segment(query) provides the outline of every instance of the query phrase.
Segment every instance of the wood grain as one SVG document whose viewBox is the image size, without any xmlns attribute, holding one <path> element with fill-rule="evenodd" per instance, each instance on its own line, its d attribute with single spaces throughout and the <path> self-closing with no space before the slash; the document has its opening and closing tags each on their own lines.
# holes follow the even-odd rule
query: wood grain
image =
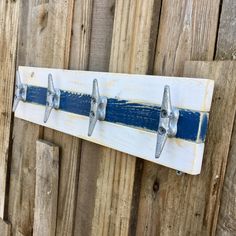
<svg viewBox="0 0 236 236">
<path fill-rule="evenodd" d="M 71 43 L 70 58 L 70 69 L 74 69 L 79 70 L 77 69 L 85 70 L 88 68 L 89 58 L 90 42 L 91 34 L 92 28 L 91 30 L 93 8 L 94 0 L 84 0 L 80 1 L 75 1 L 74 6 L 73 18 L 72 31 Z"/>
<path fill-rule="evenodd" d="M 88 142 L 83 140 L 82 144 L 80 169 L 76 211 L 75 224 L 74 235 L 91 235 L 92 221 L 94 209 L 96 193 L 96 183 L 98 171 L 98 168 L 101 158 L 102 157 L 96 154 L 100 152 L 101 146 Z M 112 33 L 113 18 L 114 12 L 114 8 L 115 0 L 94 0 L 93 6 L 92 27 L 90 48 L 89 55 L 89 70 L 108 71 Z"/>
<path fill-rule="evenodd" d="M 77 138 L 55 131 L 48 129 L 46 129 L 44 133 L 44 138 L 60 146 L 61 147 L 60 162 L 61 169 L 60 174 L 58 206 L 57 225 L 56 235 L 73 235 L 76 209 L 75 208 L 77 199 L 78 183 L 79 170 L 81 147 L 81 141 Z M 93 1 L 82 0 L 84 1 L 74 1 L 74 7 L 72 19 L 72 25 L 69 21 L 64 29 L 69 31 L 72 30 L 72 34 L 70 39 L 68 38 L 65 42 L 68 46 L 71 41 L 69 57 L 69 64 L 64 66 L 64 68 L 77 69 L 87 69 L 88 64 L 88 60 L 92 14 Z M 60 29 L 56 32 L 60 35 Z"/>
<path fill-rule="evenodd" d="M 1 219 L 0 220 L 0 235 L 3 236 L 11 236 L 11 224 L 10 224 L 6 222 Z"/>
<path fill-rule="evenodd" d="M 235 129 L 236 125 L 234 120 L 234 129 L 231 138 L 231 143 L 229 155 L 227 164 L 227 168 L 224 182 L 223 187 L 222 195 L 220 204 L 220 208 L 219 217 L 217 225 L 217 230 L 216 235 L 219 236 L 231 236 L 236 234 L 236 202 L 235 204 L 236 189 L 235 184 L 236 186 L 236 168 L 235 170 L 236 162 L 236 157 L 235 159 L 236 151 L 236 147 L 235 143 L 236 137 L 236 131 Z"/>
<path fill-rule="evenodd" d="M 185 175 L 181 176 L 177 176 L 175 172 L 162 167 L 145 162 L 144 163 L 139 206 L 137 235 L 208 235 L 211 230 L 212 225 L 202 214 L 203 205 L 211 200 L 203 194 L 199 196 L 200 192 L 197 188 L 204 188 L 206 184 L 204 180 L 194 183 L 192 178 Z M 194 60 L 209 60 L 213 59 L 217 32 L 218 15 L 221 2 L 212 0 L 208 1 L 200 0 L 189 1 L 185 0 L 177 0 L 174 5 L 171 0 L 165 0 L 162 2 L 161 17 L 158 35 L 155 65 L 155 74 L 179 76 L 184 72 L 184 62 L 189 59 Z M 196 200 L 196 196 L 200 197 L 198 198 L 200 212 L 192 207 Z M 212 216 L 215 212 L 208 212 Z"/>
<path fill-rule="evenodd" d="M 236 192 L 236 137 L 236 119 L 234 122 L 234 129 L 232 133 L 231 140 L 230 150 L 228 160 L 226 173 L 223 188 L 220 206 L 219 218 L 218 219 L 216 236 L 230 236 L 236 234 L 236 204 L 235 200 Z M 218 39 L 216 49 L 216 54 L 215 59 L 224 60 L 231 59 L 236 60 L 236 43 L 235 39 L 236 35 L 236 27 L 235 29 L 236 20 L 235 16 L 236 14 L 236 2 L 232 0 L 224 0 L 223 2 L 220 21 L 218 35 Z"/>
<path fill-rule="evenodd" d="M 228 153 L 230 145 L 231 133 L 232 133 L 236 107 L 236 78 L 235 74 L 236 70 L 236 62 L 224 61 L 220 62 L 206 62 L 186 63 L 185 70 L 185 75 L 194 76 L 201 76 L 205 77 L 209 72 L 209 78 L 214 78 L 216 85 L 214 93 L 213 104 L 210 116 L 209 128 L 204 159 L 205 162 L 203 166 L 202 180 L 199 179 L 202 183 L 208 181 L 208 187 L 205 192 L 207 197 L 205 209 L 204 218 L 206 222 L 208 231 L 213 235 L 215 235 L 216 226 L 220 202 L 220 198 L 223 184 L 228 157 Z M 202 190 L 201 195 L 204 194 Z"/>
<path fill-rule="evenodd" d="M 38 140 L 36 146 L 36 175 L 35 198 L 34 219 L 33 236 L 51 236 L 56 235 L 57 209 L 58 190 L 59 174 L 59 147 L 51 143 L 42 140 Z"/>
<path fill-rule="evenodd" d="M 220 20 L 218 32 L 218 38 L 216 48 L 216 52 L 215 59 L 222 60 L 236 60 L 236 39 L 235 41 L 236 35 L 235 25 L 236 23 L 236 1 L 232 0 L 223 0 L 222 3 L 222 7 Z"/>
<path fill-rule="evenodd" d="M 73 7 L 73 0 L 66 1 L 61 0 L 57 1 L 27 1 L 21 2 L 21 9 L 18 51 L 18 65 L 23 65 L 40 66 L 62 68 L 69 63 L 70 38 L 71 32 L 71 22 Z M 35 188 L 35 168 L 36 148 L 35 144 L 37 139 L 43 137 L 43 130 L 38 126 L 15 118 L 14 122 L 13 139 L 12 162 L 10 178 L 10 184 L 9 203 L 8 216 L 13 226 L 13 233 L 19 231 L 25 236 L 31 235 L 33 230 L 33 215 Z"/>
<path fill-rule="evenodd" d="M 162 5 L 160 25 L 158 36 L 155 65 L 155 74 L 179 76 L 182 75 L 184 67 L 184 62 L 187 60 L 212 60 L 214 55 L 214 51 L 216 39 L 218 16 L 220 5 L 220 0 L 211 0 L 207 1 L 203 0 L 178 0 L 173 4 L 172 0 L 163 0 Z"/>
<path fill-rule="evenodd" d="M 16 230 L 15 236 L 24 236 L 21 232 L 17 231 Z"/>
<path fill-rule="evenodd" d="M 18 22 L 19 16 L 19 1 L 10 2 L 5 0 L 0 2 L 0 79 L 0 103 L 1 101 L 0 110 L 0 216 L 3 220 L 4 216 L 4 212 L 6 193 L 6 183 L 8 163 L 9 147 L 11 142 L 10 137 L 11 129 L 12 125 L 11 121 L 12 115 L 12 101 L 14 86 L 15 64 L 17 41 Z"/>
<path fill-rule="evenodd" d="M 236 108 L 236 99 L 235 62 L 187 62 L 185 68 L 185 75 L 195 77 L 207 77 L 215 80 L 215 90 L 210 118 L 209 129 L 207 138 L 202 171 L 201 175 L 194 177 L 183 175 L 179 177 L 169 171 L 168 176 L 165 175 L 165 170 L 159 170 L 160 176 L 156 177 L 153 173 L 149 164 L 149 171 L 144 172 L 145 176 L 150 182 L 145 182 L 146 186 L 146 192 L 142 190 L 140 206 L 142 211 L 139 214 L 139 219 L 138 223 L 146 225 L 146 229 L 139 227 L 138 236 L 141 232 L 145 235 L 170 235 L 174 234 L 179 235 L 215 235 L 215 230 L 219 207 L 219 200 L 226 166 L 230 140 Z M 157 225 L 152 226 L 151 221 Z M 159 211 L 153 211 L 153 209 L 159 209 Z M 166 177 L 165 179 L 161 179 L 161 176 Z M 144 212 L 144 207 L 148 209 Z M 168 183 L 171 179 L 172 183 Z"/>
<path fill-rule="evenodd" d="M 139 180 L 135 176 L 140 165 L 136 165 L 136 159 L 125 154 L 120 153 L 110 149 L 93 146 L 92 154 L 89 149 L 89 144 L 85 143 L 83 149 L 81 167 L 86 166 L 87 161 L 96 161 L 98 164 L 91 175 L 87 175 L 90 179 L 86 178 L 86 182 L 96 187 L 95 191 L 90 193 L 95 195 L 88 200 L 93 204 L 94 208 L 89 214 L 87 220 L 90 220 L 93 213 L 92 223 L 87 222 L 87 225 L 91 231 L 91 235 L 125 235 L 132 234 L 135 228 L 135 215 L 133 207 L 137 199 L 135 182 Z M 127 1 L 117 0 L 115 8 L 115 15 L 113 29 L 113 39 L 111 48 L 110 67 L 110 71 L 118 72 L 139 73 L 146 74 L 152 66 L 153 50 L 156 39 L 156 33 L 159 17 L 158 7 L 160 7 L 160 1 Z M 84 202 L 82 206 L 89 206 Z M 88 154 L 91 156 L 88 158 Z"/>
<path fill-rule="evenodd" d="M 95 71 L 108 71 L 109 65 L 111 46 L 114 17 L 115 5 L 115 0 L 94 0 L 93 11 L 92 23 L 91 34 L 91 39 L 89 59 L 89 69 Z"/>
</svg>

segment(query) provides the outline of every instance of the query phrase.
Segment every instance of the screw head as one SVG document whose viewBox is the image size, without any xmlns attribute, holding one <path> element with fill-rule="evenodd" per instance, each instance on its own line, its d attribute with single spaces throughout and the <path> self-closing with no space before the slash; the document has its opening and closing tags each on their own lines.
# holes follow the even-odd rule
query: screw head
<svg viewBox="0 0 236 236">
<path fill-rule="evenodd" d="M 90 111 L 90 116 L 93 117 L 95 116 L 95 113 L 92 111 Z"/>
<path fill-rule="evenodd" d="M 168 115 L 167 111 L 165 110 L 161 110 L 161 116 L 164 118 L 166 118 Z"/>
<path fill-rule="evenodd" d="M 177 170 L 176 173 L 176 175 L 180 176 L 183 175 L 183 172 Z"/>
<path fill-rule="evenodd" d="M 92 97 L 91 100 L 93 103 L 96 103 L 96 98 Z"/>
<path fill-rule="evenodd" d="M 160 126 L 158 130 L 159 134 L 161 134 L 162 135 L 166 133 L 166 129 L 165 128 L 161 126 L 161 128 Z"/>
</svg>

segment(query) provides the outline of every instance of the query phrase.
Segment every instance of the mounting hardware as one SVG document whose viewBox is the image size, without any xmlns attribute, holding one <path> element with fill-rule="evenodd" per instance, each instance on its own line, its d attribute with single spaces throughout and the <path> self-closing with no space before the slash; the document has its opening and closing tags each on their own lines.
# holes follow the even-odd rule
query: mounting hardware
<svg viewBox="0 0 236 236">
<path fill-rule="evenodd" d="M 20 101 L 21 101 L 25 102 L 26 100 L 27 90 L 27 86 L 26 84 L 22 84 L 21 81 L 19 72 L 17 70 L 16 74 L 16 77 L 15 92 L 13 106 L 13 112 L 15 112 Z"/>
<path fill-rule="evenodd" d="M 60 91 L 59 89 L 55 89 L 54 86 L 53 79 L 51 74 L 49 74 L 48 77 L 48 84 L 47 93 L 46 106 L 44 118 L 44 123 L 46 123 L 49 117 L 52 110 L 53 109 L 59 109 L 60 103 Z"/>
<path fill-rule="evenodd" d="M 100 96 L 99 92 L 98 83 L 97 79 L 94 79 L 93 82 L 93 86 L 91 102 L 91 107 L 89 117 L 89 123 L 88 136 L 91 136 L 95 127 L 97 120 L 102 121 L 105 119 L 106 114 L 107 98 L 103 96 Z"/>
<path fill-rule="evenodd" d="M 176 175 L 181 176 L 184 174 L 183 172 L 176 170 Z"/>
<path fill-rule="evenodd" d="M 173 137 L 176 135 L 177 131 L 177 124 L 179 116 L 179 110 L 175 108 L 172 108 L 171 102 L 170 89 L 170 88 L 167 84 L 164 89 L 164 90 L 160 115 L 159 125 L 157 133 L 157 140 L 155 158 L 159 158 L 165 145 L 166 141 L 168 137 Z"/>
<path fill-rule="evenodd" d="M 26 102 L 20 102 L 14 114 L 15 117 L 61 132 L 99 144 L 130 155 L 168 167 L 174 170 L 173 174 L 183 173 L 182 178 L 187 174 L 198 175 L 201 171 L 204 150 L 214 87 L 214 81 L 207 79 L 142 75 L 132 74 L 119 74 L 103 72 L 79 71 L 48 68 L 26 67 L 19 67 L 20 80 L 28 86 L 27 91 Z M 49 110 L 56 105 L 51 105 L 53 98 L 47 98 L 47 90 L 49 77 L 53 78 L 54 87 L 60 89 L 60 105 L 58 110 L 52 110 L 46 125 L 44 121 L 46 102 Z M 179 118 L 177 112 L 172 108 L 177 108 L 179 112 Z M 99 96 L 107 96 L 104 100 Z M 167 138 L 176 134 L 174 138 Z M 167 84 L 170 88 L 165 88 Z"/>
</svg>

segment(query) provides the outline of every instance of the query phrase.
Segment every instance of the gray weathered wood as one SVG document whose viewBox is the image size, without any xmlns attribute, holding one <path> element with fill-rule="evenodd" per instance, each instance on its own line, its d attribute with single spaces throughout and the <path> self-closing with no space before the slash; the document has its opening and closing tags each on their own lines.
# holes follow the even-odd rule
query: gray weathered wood
<svg viewBox="0 0 236 236">
<path fill-rule="evenodd" d="M 220 0 L 176 0 L 174 4 L 172 0 L 163 0 L 162 6 L 156 53 L 155 68 L 155 74 L 165 75 L 182 76 L 184 68 L 184 62 L 187 60 L 212 60 L 214 55 L 218 20 L 220 5 Z"/>
<path fill-rule="evenodd" d="M 231 236 L 236 235 L 236 200 L 235 202 L 236 196 L 236 147 L 235 143 L 236 139 L 236 132 L 235 128 L 236 126 L 236 122 L 234 122 L 234 128 L 233 133 L 231 139 L 231 146 L 227 166 L 226 174 L 224 182 L 222 195 L 221 199 L 219 217 L 217 225 L 217 231 L 216 235 L 219 236 Z"/>
<path fill-rule="evenodd" d="M 231 148 L 229 154 L 226 173 L 223 188 L 220 206 L 220 210 L 219 215 L 217 226 L 217 236 L 227 236 L 236 235 L 236 203 L 235 199 L 236 193 L 236 134 L 236 119 L 234 122 L 234 128 L 231 139 Z M 236 1 L 232 0 L 224 0 L 222 3 L 222 8 L 220 21 L 218 35 L 218 39 L 216 49 L 216 59 L 223 60 L 231 59 L 235 60 L 236 58 Z"/>
<path fill-rule="evenodd" d="M 115 0 L 94 0 L 93 11 L 91 34 L 90 54 L 89 57 L 89 69 L 95 71 L 108 71 L 111 47 L 112 35 L 114 17 L 115 5 Z"/>
<path fill-rule="evenodd" d="M 83 140 L 82 143 L 81 158 L 78 189 L 75 222 L 74 235 L 91 235 L 93 213 L 94 211 L 96 192 L 96 183 L 98 171 L 98 167 L 101 159 L 101 156 L 97 154 L 101 148 L 100 146 Z M 108 71 L 109 67 L 109 63 L 111 42 L 112 35 L 113 15 L 115 0 L 94 0 L 93 5 L 92 23 L 91 27 L 83 23 L 82 25 L 81 31 L 85 31 L 87 33 L 91 29 L 91 40 L 89 52 L 89 70 L 97 71 Z M 76 60 L 75 58 L 72 60 Z M 72 39 L 73 42 L 73 36 Z"/>
<path fill-rule="evenodd" d="M 203 169 L 201 175 L 197 178 L 191 181 L 191 184 L 197 187 L 193 187 L 191 197 L 192 197 L 191 202 L 194 203 L 194 210 L 199 214 L 197 216 L 199 223 L 197 231 L 203 234 L 210 235 L 215 235 L 216 225 L 217 224 L 221 193 L 224 180 L 230 145 L 231 134 L 233 129 L 234 120 L 236 109 L 236 62 L 224 61 L 217 62 L 186 62 L 184 75 L 196 77 L 206 77 L 215 80 L 215 88 L 213 102 L 210 117 L 209 126 L 204 157 Z M 205 226 L 203 225 L 201 230 L 200 220 L 205 222 Z M 181 214 L 186 214 L 185 212 Z"/>
<path fill-rule="evenodd" d="M 12 101 L 14 84 L 15 70 L 15 63 L 17 43 L 18 20 L 19 16 L 19 1 L 12 1 L 2 0 L 0 3 L 0 217 L 4 219 L 4 214 L 6 191 L 6 184 L 8 161 L 9 149 L 11 141 L 10 138 L 12 110 Z"/>
<path fill-rule="evenodd" d="M 236 1 L 234 0 L 223 0 L 222 3 L 222 7 L 219 27 L 218 32 L 218 37 L 216 49 L 216 59 L 221 60 L 227 60 L 231 59 L 235 60 L 236 58 L 236 6 Z"/>
<path fill-rule="evenodd" d="M 0 220 L 0 235 L 3 236 L 10 236 L 11 234 L 11 224 L 10 224 L 6 222 L 1 219 Z"/>
<path fill-rule="evenodd" d="M 81 147 L 81 140 L 77 138 L 58 132 L 46 129 L 43 137 L 61 146 L 60 161 L 61 167 L 59 189 L 60 189 L 58 201 L 57 227 L 56 236 L 73 235 L 74 227 L 76 227 L 75 221 L 76 207 L 78 188 L 78 182 Z M 88 60 L 90 40 L 93 1 L 91 0 L 74 1 L 74 9 L 72 19 L 72 26 L 69 21 L 65 28 L 68 32 L 72 28 L 72 34 L 70 39 L 68 38 L 66 42 L 67 46 L 71 42 L 69 57 L 69 64 L 64 66 L 73 69 L 77 69 L 86 70 L 88 66 Z M 56 32 L 60 35 L 60 29 Z"/>
<path fill-rule="evenodd" d="M 181 176 L 177 176 L 175 171 L 146 162 L 144 162 L 139 207 L 137 230 L 137 235 L 208 235 L 212 225 L 205 219 L 209 224 L 203 224 L 203 214 L 193 207 L 196 201 L 195 198 L 199 192 L 198 187 L 204 188 L 207 182 L 203 180 L 195 184 L 194 180 L 200 177 Z M 191 1 L 185 0 L 176 0 L 174 4 L 172 0 L 163 0 L 162 5 L 160 23 L 158 35 L 154 73 L 160 75 L 182 75 L 184 68 L 184 62 L 187 60 L 213 60 L 217 32 L 217 25 L 219 14 L 220 4 L 220 0 L 195 0 Z M 197 201 L 202 203 L 200 209 L 204 209 L 204 204 L 209 203 L 210 199 L 202 199 L 203 193 Z M 215 214 L 211 211 L 209 217 Z"/>
<path fill-rule="evenodd" d="M 69 60 L 70 43 L 73 6 L 74 2 L 73 0 L 66 1 L 62 0 L 56 1 L 31 1 L 21 1 L 19 41 L 18 48 L 18 65 L 26 65 L 62 68 L 68 66 Z M 36 125 L 15 118 L 13 133 L 13 144 L 10 180 L 10 188 L 9 199 L 8 216 L 13 228 L 13 233 L 18 231 L 27 236 L 32 234 L 33 226 L 35 186 L 35 178 L 36 140 L 43 137 L 43 129 Z"/>
<path fill-rule="evenodd" d="M 36 146 L 36 175 L 35 198 L 34 219 L 33 236 L 52 236 L 56 235 L 57 207 L 58 192 L 59 172 L 59 147 L 51 143 L 42 140 L 38 140 Z"/>
<path fill-rule="evenodd" d="M 89 165 L 89 162 L 96 162 L 90 170 L 83 179 L 83 184 L 88 183 L 87 186 L 94 186 L 97 188 L 89 190 L 81 199 L 80 206 L 85 213 L 87 207 L 91 205 L 94 208 L 89 210 L 87 215 L 83 218 L 87 228 L 86 233 L 90 235 L 126 235 L 133 234 L 135 230 L 135 215 L 134 206 L 136 202 L 136 193 L 135 184 L 138 179 L 136 175 L 137 171 L 136 158 L 127 155 L 107 148 L 103 148 L 93 145 L 91 152 L 89 143 L 83 143 L 82 148 L 81 173 L 85 173 L 82 169 Z M 145 1 L 127 1 L 120 0 L 116 1 L 112 44 L 111 49 L 110 66 L 109 70 L 115 72 L 141 73 L 145 74 L 149 71 L 153 64 L 154 47 L 156 40 L 156 32 L 158 27 L 160 2 L 151 0 Z M 90 193 L 92 196 L 88 198 L 87 205 L 85 197 Z M 87 188 L 85 184 L 81 190 Z"/>
</svg>

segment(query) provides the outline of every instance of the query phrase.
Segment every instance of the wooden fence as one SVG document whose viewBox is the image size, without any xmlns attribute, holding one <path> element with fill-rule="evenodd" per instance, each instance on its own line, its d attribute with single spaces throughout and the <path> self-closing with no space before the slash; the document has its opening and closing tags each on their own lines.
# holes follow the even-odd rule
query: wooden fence
<svg viewBox="0 0 236 236">
<path fill-rule="evenodd" d="M 0 235 L 26 236 L 31 235 L 84 236 L 97 235 L 180 236 L 190 235 L 195 236 L 215 235 L 220 236 L 236 235 L 236 131 L 233 127 L 236 107 L 236 62 L 232 62 L 236 57 L 236 0 L 69 0 L 0 0 L 0 218 Z M 216 85 L 202 172 L 200 176 L 178 175 L 173 170 L 52 130 L 15 118 L 11 111 L 15 72 L 18 65 L 102 71 L 180 76 L 207 77 L 215 80 Z"/>
</svg>

